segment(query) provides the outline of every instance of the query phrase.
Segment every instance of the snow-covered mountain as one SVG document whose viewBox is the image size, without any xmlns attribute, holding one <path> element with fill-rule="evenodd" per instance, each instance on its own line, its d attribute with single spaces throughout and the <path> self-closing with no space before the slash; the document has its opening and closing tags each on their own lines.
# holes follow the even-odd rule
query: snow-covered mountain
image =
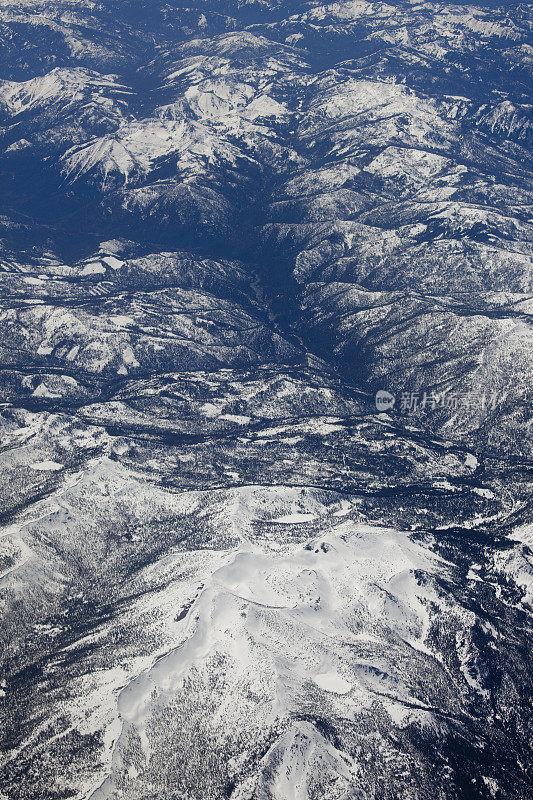
<svg viewBox="0 0 533 800">
<path fill-rule="evenodd" d="M 296 0 L 172 2 L 5 0 L 0 4 L 0 296 L 1 508 L 0 798 L 104 800 L 475 800 L 528 798 L 531 775 L 531 611 L 533 575 L 531 528 L 533 337 L 531 20 L 525 5 L 345 1 L 324 5 Z"/>
</svg>

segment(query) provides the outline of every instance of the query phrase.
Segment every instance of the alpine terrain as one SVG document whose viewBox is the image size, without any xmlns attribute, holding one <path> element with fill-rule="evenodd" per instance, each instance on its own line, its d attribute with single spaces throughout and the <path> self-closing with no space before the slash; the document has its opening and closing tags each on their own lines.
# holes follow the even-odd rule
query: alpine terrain
<svg viewBox="0 0 533 800">
<path fill-rule="evenodd" d="M 526 3 L 492 0 L 476 3 L 265 0 L 0 0 L 0 517 L 0 800 L 528 800 L 532 797 L 533 427 L 533 14 Z"/>
</svg>

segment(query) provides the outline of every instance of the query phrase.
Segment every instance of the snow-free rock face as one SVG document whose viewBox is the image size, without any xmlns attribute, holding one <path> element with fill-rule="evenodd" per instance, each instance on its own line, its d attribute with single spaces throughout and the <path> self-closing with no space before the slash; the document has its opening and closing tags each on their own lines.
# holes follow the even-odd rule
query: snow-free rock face
<svg viewBox="0 0 533 800">
<path fill-rule="evenodd" d="M 531 44 L 525 6 L 344 2 L 324 5 L 287 0 L 187 4 L 114 0 L 105 3 L 4 0 L 0 5 L 0 442 L 2 516 L 0 532 L 0 798 L 97 800 L 428 800 L 526 800 L 530 795 L 531 476 L 533 357 Z"/>
</svg>

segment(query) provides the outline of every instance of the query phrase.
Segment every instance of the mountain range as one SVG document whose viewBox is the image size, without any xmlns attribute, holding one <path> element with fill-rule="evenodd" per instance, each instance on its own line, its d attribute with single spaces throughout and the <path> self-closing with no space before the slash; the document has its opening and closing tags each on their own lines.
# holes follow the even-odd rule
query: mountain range
<svg viewBox="0 0 533 800">
<path fill-rule="evenodd" d="M 522 3 L 304 2 L 297 0 L 201 0 L 191 6 L 171 0 L 3 0 L 0 4 L 0 456 L 2 467 L 0 550 L 0 800 L 527 800 L 531 795 L 531 618 L 533 598 L 533 381 L 532 72 L 531 8 Z"/>
</svg>

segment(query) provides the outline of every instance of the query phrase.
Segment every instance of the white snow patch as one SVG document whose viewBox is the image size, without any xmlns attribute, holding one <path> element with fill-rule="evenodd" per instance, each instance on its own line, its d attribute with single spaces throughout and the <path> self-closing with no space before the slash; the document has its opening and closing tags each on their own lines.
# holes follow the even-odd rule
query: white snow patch
<svg viewBox="0 0 533 800">
<path fill-rule="evenodd" d="M 212 403 L 207 402 L 202 405 L 199 410 L 205 416 L 212 418 L 220 416 L 221 412 L 221 408 Z"/>
<path fill-rule="evenodd" d="M 109 317 L 110 321 L 120 327 L 123 327 L 134 323 L 134 318 L 130 316 L 124 315 L 113 315 Z"/>
<path fill-rule="evenodd" d="M 282 524 L 289 524 L 309 522 L 313 521 L 317 518 L 315 514 L 309 513 L 292 513 L 277 518 L 272 521 Z"/>
<path fill-rule="evenodd" d="M 61 397 L 61 394 L 51 391 L 43 381 L 32 393 L 32 396 L 45 398 L 50 399 L 57 399 Z"/>
<path fill-rule="evenodd" d="M 102 263 L 98 261 L 99 262 L 91 262 L 85 265 L 80 274 L 82 275 L 101 274 L 105 274 L 106 270 Z"/>
<path fill-rule="evenodd" d="M 483 488 L 473 487 L 472 491 L 476 494 L 482 497 L 489 499 L 493 499 L 495 496 L 493 491 L 489 489 L 485 488 Z"/>
<path fill-rule="evenodd" d="M 478 459 L 472 454 L 468 453 L 466 457 L 465 463 L 465 467 L 466 466 L 474 470 L 478 467 L 479 463 Z"/>
<path fill-rule="evenodd" d="M 251 417 L 243 415 L 225 414 L 220 415 L 220 419 L 236 423 L 240 425 L 245 425 L 251 422 Z"/>
<path fill-rule="evenodd" d="M 129 345 L 123 352 L 122 356 L 124 364 L 129 366 L 136 367 L 140 366 L 140 364 L 135 357 L 134 353 L 131 347 Z"/>
<path fill-rule="evenodd" d="M 102 258 L 102 261 L 115 270 L 119 269 L 123 266 L 125 262 L 112 256 L 106 256 Z"/>
<path fill-rule="evenodd" d="M 341 508 L 334 512 L 332 516 L 338 517 L 342 517 L 347 515 L 350 511 L 352 507 L 351 503 L 345 500 L 341 500 Z"/>
<path fill-rule="evenodd" d="M 62 469 L 64 465 L 60 463 L 50 460 L 47 460 L 39 462 L 35 462 L 30 465 L 32 469 L 40 471 L 56 471 Z"/>
<path fill-rule="evenodd" d="M 315 675 L 314 678 L 315 683 L 322 689 L 326 691 L 338 694 L 345 694 L 351 690 L 352 684 L 344 679 L 336 673 L 332 672 L 328 672 Z"/>
</svg>

